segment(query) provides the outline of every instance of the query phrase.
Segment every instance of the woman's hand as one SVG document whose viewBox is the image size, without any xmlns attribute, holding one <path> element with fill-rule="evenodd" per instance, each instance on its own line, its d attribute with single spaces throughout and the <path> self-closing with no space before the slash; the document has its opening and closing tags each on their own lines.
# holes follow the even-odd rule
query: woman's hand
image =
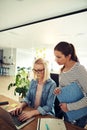
<svg viewBox="0 0 87 130">
<path fill-rule="evenodd" d="M 59 105 L 62 110 L 62 111 L 67 112 L 68 112 L 67 104 L 65 103 L 60 103 Z"/>
<path fill-rule="evenodd" d="M 20 115 L 18 114 L 22 113 L 22 107 L 18 107 L 14 110 L 13 110 L 9 112 L 13 115 Z"/>
<path fill-rule="evenodd" d="M 9 112 L 13 115 L 17 115 L 21 114 L 24 107 L 28 105 L 27 104 L 26 102 L 21 102 L 23 103 L 20 103 L 18 107 L 14 110 L 13 110 Z"/>
<path fill-rule="evenodd" d="M 60 88 L 55 88 L 54 91 L 55 96 L 56 95 L 60 93 L 61 93 L 61 92 Z"/>
<path fill-rule="evenodd" d="M 40 114 L 38 110 L 33 110 L 29 111 L 25 111 L 20 114 L 18 119 L 21 121 L 25 121 L 30 118 L 32 117 Z"/>
<path fill-rule="evenodd" d="M 31 111 L 25 111 L 20 114 L 18 118 L 19 120 L 23 122 L 24 121 L 25 121 L 34 116 L 34 111 L 33 110 Z"/>
</svg>

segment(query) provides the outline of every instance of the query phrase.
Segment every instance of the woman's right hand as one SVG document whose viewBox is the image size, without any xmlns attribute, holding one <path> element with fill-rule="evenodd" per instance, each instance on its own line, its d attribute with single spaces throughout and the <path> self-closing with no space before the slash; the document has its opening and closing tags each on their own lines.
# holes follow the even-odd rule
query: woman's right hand
<svg viewBox="0 0 87 130">
<path fill-rule="evenodd" d="M 55 95 L 60 94 L 61 91 L 60 88 L 56 88 L 55 87 L 54 92 Z"/>
<path fill-rule="evenodd" d="M 22 113 L 22 107 L 18 107 L 14 110 L 13 110 L 9 112 L 13 115 L 18 115 Z"/>
</svg>

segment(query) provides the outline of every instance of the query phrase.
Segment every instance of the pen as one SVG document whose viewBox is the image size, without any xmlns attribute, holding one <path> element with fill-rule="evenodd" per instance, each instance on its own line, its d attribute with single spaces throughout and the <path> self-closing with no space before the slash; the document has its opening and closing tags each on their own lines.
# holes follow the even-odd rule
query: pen
<svg viewBox="0 0 87 130">
<path fill-rule="evenodd" d="M 45 124 L 46 130 L 50 130 L 48 124 L 47 123 Z"/>
<path fill-rule="evenodd" d="M 41 119 L 38 119 L 38 130 L 40 130 L 40 123 Z"/>
</svg>

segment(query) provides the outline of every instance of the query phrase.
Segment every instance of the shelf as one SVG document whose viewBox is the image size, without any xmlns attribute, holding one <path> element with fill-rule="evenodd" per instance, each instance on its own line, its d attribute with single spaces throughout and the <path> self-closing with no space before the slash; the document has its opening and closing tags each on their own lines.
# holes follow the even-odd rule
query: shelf
<svg viewBox="0 0 87 130">
<path fill-rule="evenodd" d="M 8 67 L 0 67 L 0 75 L 8 75 L 9 71 L 10 68 Z"/>
<path fill-rule="evenodd" d="M 2 63 L 2 65 L 15 65 L 12 63 Z"/>
</svg>

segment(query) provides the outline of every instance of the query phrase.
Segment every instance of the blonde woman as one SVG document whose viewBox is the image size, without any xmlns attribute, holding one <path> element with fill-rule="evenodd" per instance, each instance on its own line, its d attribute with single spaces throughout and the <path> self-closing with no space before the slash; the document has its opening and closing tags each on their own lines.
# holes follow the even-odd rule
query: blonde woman
<svg viewBox="0 0 87 130">
<path fill-rule="evenodd" d="M 41 114 L 41 115 L 45 115 L 49 113 L 51 113 L 54 99 L 54 95 L 53 92 L 56 86 L 56 84 L 50 77 L 50 75 L 48 71 L 48 66 L 46 61 L 41 58 L 37 59 L 34 63 L 33 68 L 34 77 L 31 81 L 29 89 L 29 91 L 28 91 L 26 96 L 23 102 L 21 103 L 20 107 L 16 108 L 16 110 L 12 111 L 11 114 L 14 115 L 19 115 L 17 114 L 21 113 L 19 117 L 19 120 L 24 121 L 34 116 Z M 22 113 L 23 109 L 27 106 L 34 108 L 35 108 L 35 109 L 31 111 L 25 112 Z"/>
</svg>

